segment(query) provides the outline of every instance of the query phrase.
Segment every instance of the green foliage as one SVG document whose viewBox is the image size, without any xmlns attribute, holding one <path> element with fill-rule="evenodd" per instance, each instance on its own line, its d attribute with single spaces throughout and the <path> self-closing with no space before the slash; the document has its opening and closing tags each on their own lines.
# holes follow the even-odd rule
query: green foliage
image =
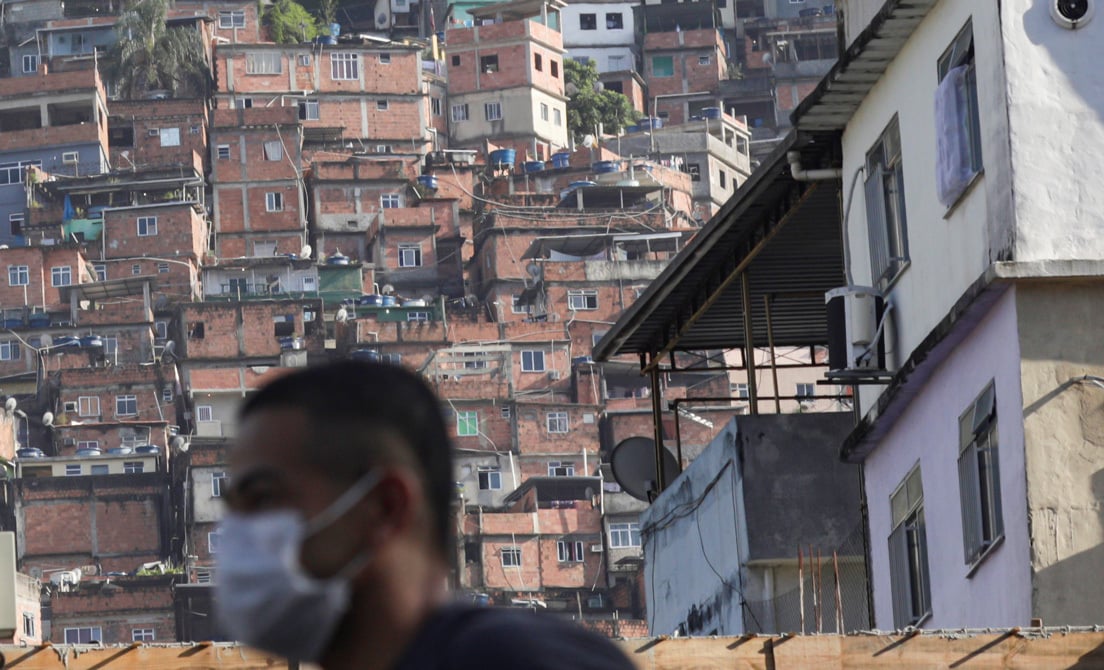
<svg viewBox="0 0 1104 670">
<path fill-rule="evenodd" d="M 205 97 L 211 85 L 211 77 L 199 32 L 192 26 L 167 27 L 165 23 L 168 0 L 139 0 L 129 5 L 116 24 L 117 40 L 102 62 L 103 78 L 115 84 L 119 97 L 127 99 L 141 99 L 152 91 L 165 90 L 173 97 Z"/>
<path fill-rule="evenodd" d="M 338 0 L 320 0 L 318 12 L 324 31 L 328 33 L 330 24 L 336 22 Z"/>
<path fill-rule="evenodd" d="M 605 133 L 615 133 L 625 126 L 634 123 L 637 115 L 628 98 L 617 92 L 605 90 L 597 90 L 598 73 L 593 61 L 580 62 L 564 59 L 565 88 L 569 96 L 567 111 L 569 132 L 577 138 L 593 133 L 597 124 L 601 123 Z"/>
<path fill-rule="evenodd" d="M 278 0 L 265 12 L 263 20 L 269 32 L 270 40 L 280 44 L 296 44 L 313 40 L 320 32 L 315 18 L 301 5 L 293 0 Z"/>
</svg>

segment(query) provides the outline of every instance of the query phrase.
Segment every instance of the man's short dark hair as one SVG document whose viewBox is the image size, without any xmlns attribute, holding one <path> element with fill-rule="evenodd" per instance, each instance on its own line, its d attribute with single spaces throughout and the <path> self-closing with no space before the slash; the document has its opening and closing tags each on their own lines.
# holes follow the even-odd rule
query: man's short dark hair
<svg viewBox="0 0 1104 670">
<path fill-rule="evenodd" d="M 450 505 L 454 488 L 450 443 L 438 398 L 423 379 L 398 365 L 352 361 L 341 361 L 306 368 L 283 376 L 266 385 L 248 398 L 240 410 L 241 420 L 260 410 L 282 407 L 299 409 L 306 414 L 312 438 L 309 442 L 310 453 L 303 456 L 335 480 L 351 483 L 377 465 L 401 463 L 413 467 L 422 478 L 434 529 L 434 536 L 445 559 L 450 561 L 452 541 Z"/>
</svg>

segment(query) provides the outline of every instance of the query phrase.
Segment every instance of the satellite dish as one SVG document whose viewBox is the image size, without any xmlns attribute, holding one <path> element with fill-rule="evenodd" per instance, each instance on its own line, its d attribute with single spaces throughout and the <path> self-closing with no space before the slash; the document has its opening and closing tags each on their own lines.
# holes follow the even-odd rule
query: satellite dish
<svg viewBox="0 0 1104 670">
<path fill-rule="evenodd" d="M 14 397 L 10 397 L 5 401 L 4 408 L 9 414 L 15 411 L 17 406 L 17 402 Z"/>
<path fill-rule="evenodd" d="M 589 148 L 595 145 L 595 139 L 594 135 L 588 134 L 584 136 L 582 142 L 583 146 Z"/>
<path fill-rule="evenodd" d="M 655 440 L 645 437 L 637 436 L 625 439 L 615 446 L 610 454 L 610 463 L 614 478 L 625 492 L 637 499 L 647 502 L 651 502 L 650 493 L 653 497 L 657 493 L 656 454 Z M 661 452 L 665 474 L 672 475 L 678 471 L 678 464 L 675 458 L 665 446 Z"/>
<path fill-rule="evenodd" d="M 309 259 L 313 251 L 313 250 L 310 244 L 304 244 L 299 253 L 300 258 Z"/>
<path fill-rule="evenodd" d="M 53 425 L 54 417 L 52 412 L 47 411 L 43 414 L 42 419 L 42 424 L 47 427 Z"/>
<path fill-rule="evenodd" d="M 172 439 L 171 443 L 171 447 L 175 450 L 181 453 L 187 452 L 190 446 L 183 436 L 178 435 Z"/>
<path fill-rule="evenodd" d="M 395 293 L 395 290 L 393 286 L 389 284 L 384 284 L 380 292 L 384 295 L 390 295 Z"/>
<path fill-rule="evenodd" d="M 338 309 L 335 318 L 337 322 L 346 322 L 348 319 L 348 312 L 344 306 Z"/>
<path fill-rule="evenodd" d="M 173 358 L 175 358 L 175 341 L 169 339 L 164 346 L 161 356 L 162 360 L 166 356 Z"/>
<path fill-rule="evenodd" d="M 539 279 L 541 272 L 541 268 L 539 264 L 535 262 L 531 262 L 526 266 L 526 270 L 529 275 L 535 279 Z"/>
</svg>

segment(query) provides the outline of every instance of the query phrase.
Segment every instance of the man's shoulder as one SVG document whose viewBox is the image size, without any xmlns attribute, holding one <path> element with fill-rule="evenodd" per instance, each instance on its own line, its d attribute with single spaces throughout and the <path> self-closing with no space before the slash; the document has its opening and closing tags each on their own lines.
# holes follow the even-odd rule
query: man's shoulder
<svg viewBox="0 0 1104 670">
<path fill-rule="evenodd" d="M 421 651 L 434 650 L 445 663 L 439 667 L 461 670 L 468 668 L 501 667 L 544 669 L 567 668 L 578 670 L 605 668 L 627 670 L 633 667 L 622 651 L 609 640 L 584 629 L 579 625 L 550 616 L 524 611 L 501 608 L 475 607 L 454 605 L 444 609 L 427 625 L 426 638 L 420 641 Z"/>
</svg>

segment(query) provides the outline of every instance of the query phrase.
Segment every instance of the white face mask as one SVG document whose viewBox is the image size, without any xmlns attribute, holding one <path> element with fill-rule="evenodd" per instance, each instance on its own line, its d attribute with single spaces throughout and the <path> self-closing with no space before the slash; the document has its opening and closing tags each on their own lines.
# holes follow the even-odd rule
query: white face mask
<svg viewBox="0 0 1104 670">
<path fill-rule="evenodd" d="M 216 615 L 221 628 L 234 639 L 293 660 L 317 662 L 326 649 L 349 606 L 351 595 L 351 580 L 367 563 L 366 555 L 355 556 L 336 576 L 320 579 L 309 575 L 300 564 L 299 555 L 303 541 L 334 523 L 374 488 L 379 480 L 378 472 L 370 471 L 325 510 L 309 521 L 293 510 L 278 510 L 246 515 L 229 512 L 220 523 L 220 545 L 217 557 L 216 584 Z"/>
</svg>

